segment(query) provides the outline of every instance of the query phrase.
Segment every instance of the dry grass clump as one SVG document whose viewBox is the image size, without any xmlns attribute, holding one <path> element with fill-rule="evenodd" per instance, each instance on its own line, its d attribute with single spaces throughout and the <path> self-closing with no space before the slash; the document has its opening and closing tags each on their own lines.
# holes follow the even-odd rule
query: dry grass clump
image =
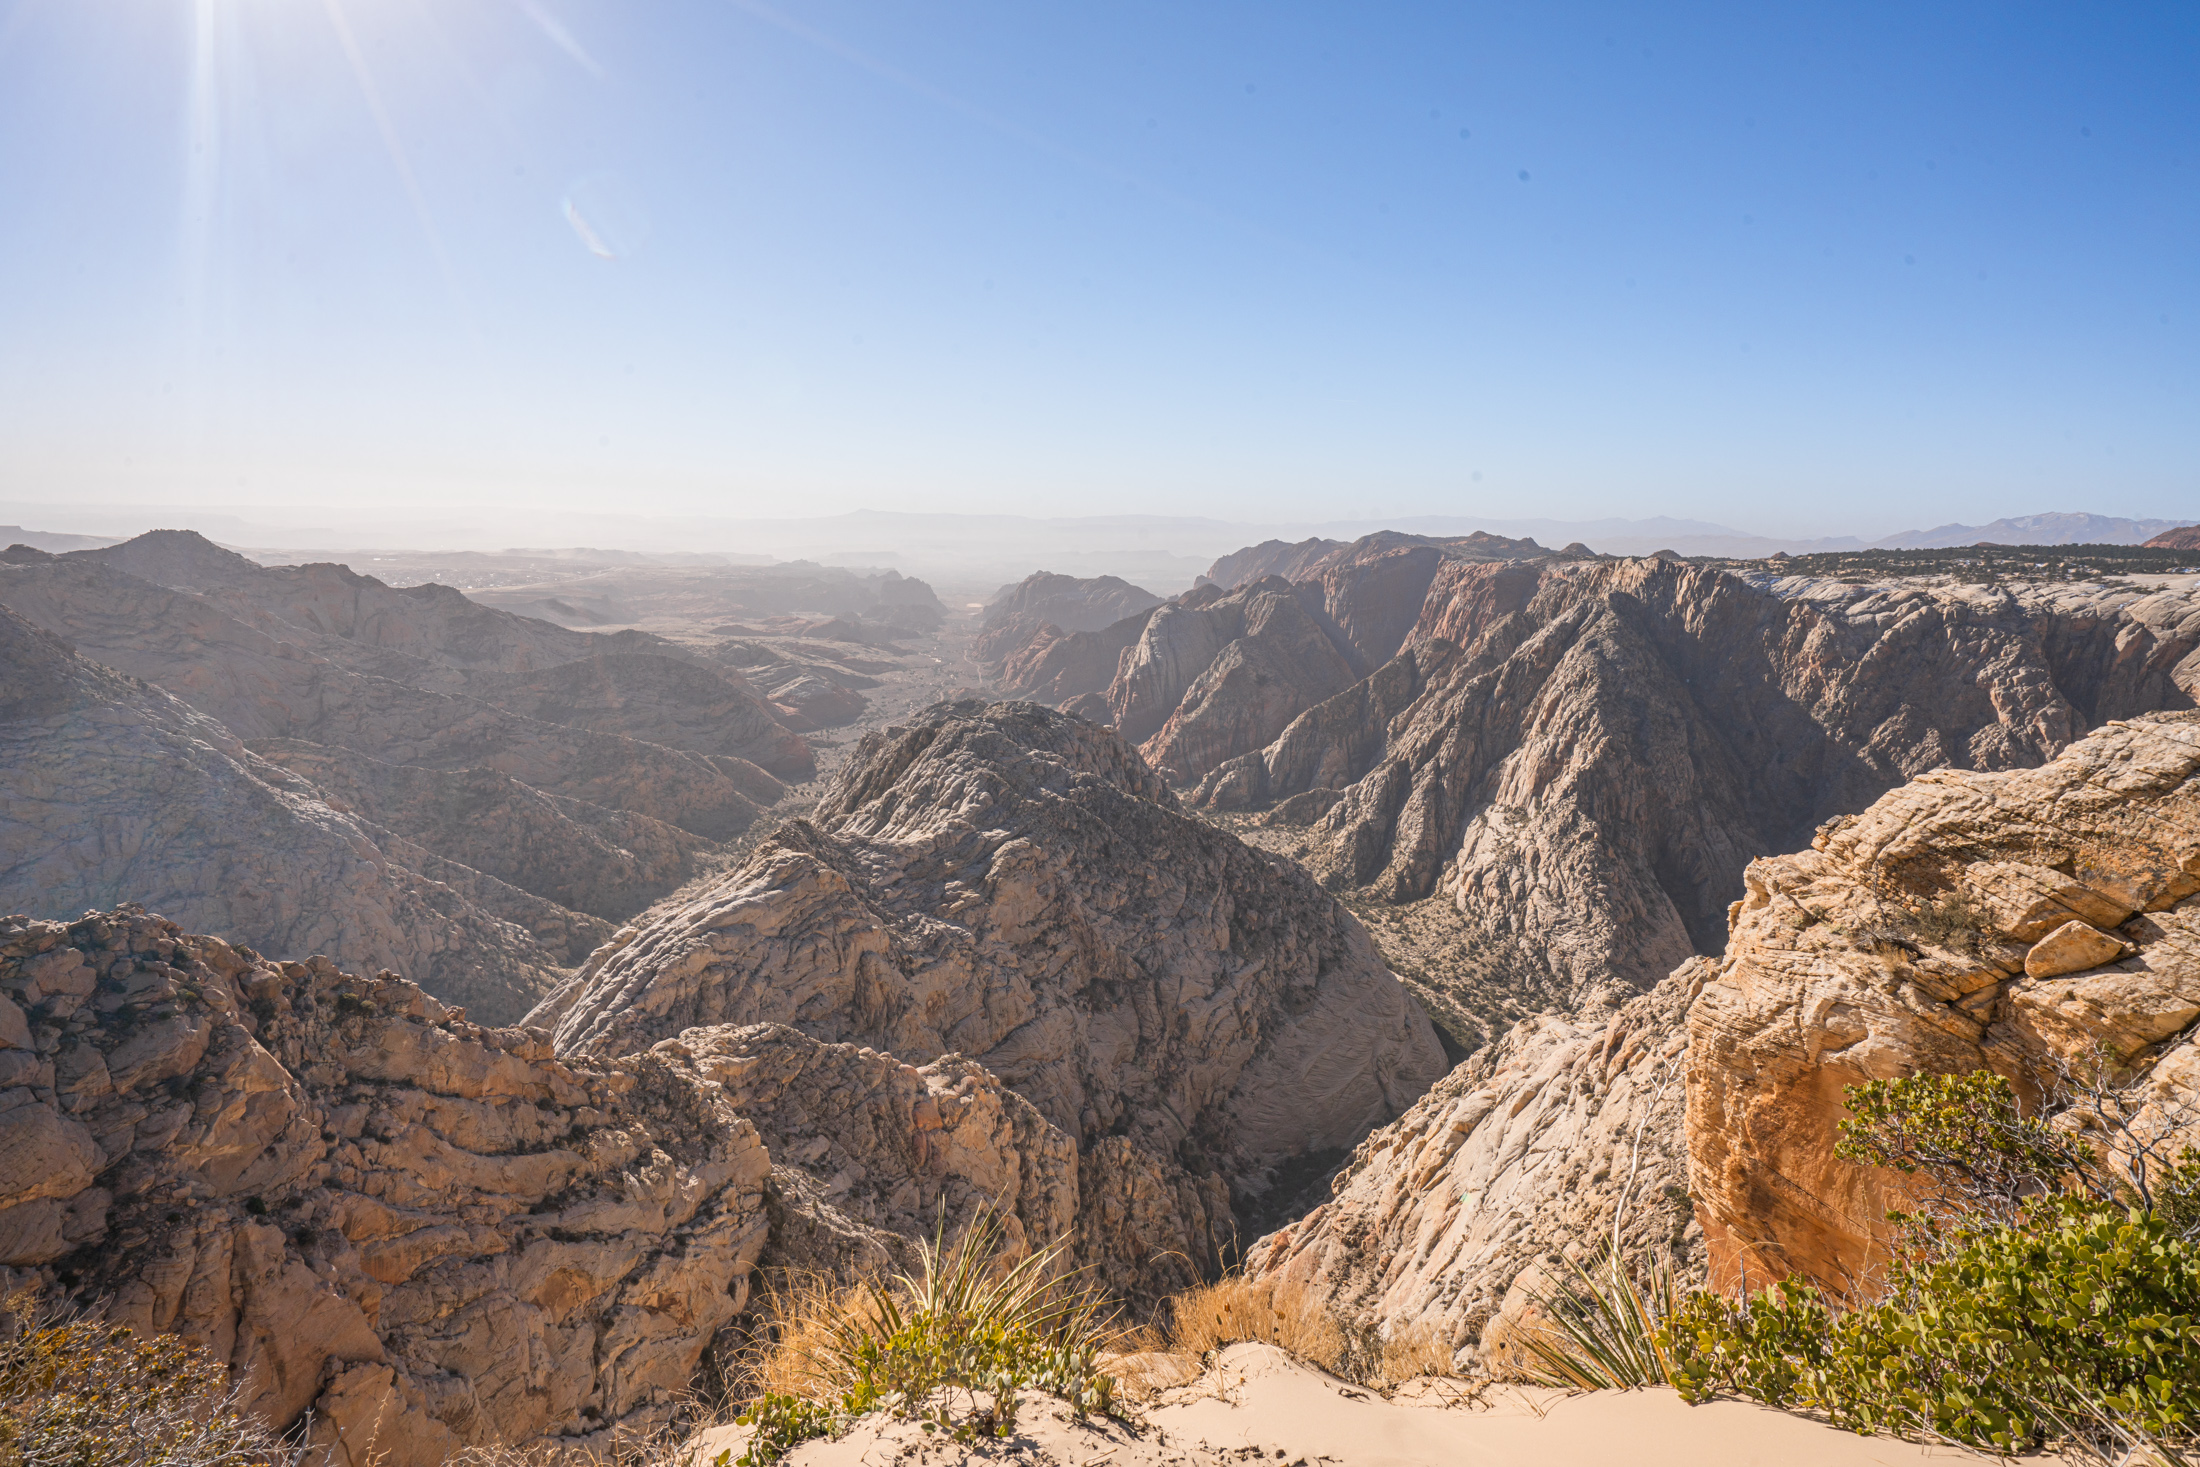
<svg viewBox="0 0 2200 1467">
<path fill-rule="evenodd" d="M 1302 1284 L 1251 1279 L 1233 1275 L 1175 1296 L 1171 1301 L 1170 1342 L 1176 1350 L 1196 1358 L 1232 1343 L 1252 1342 L 1272 1344 L 1294 1356 L 1334 1371 L 1346 1353 L 1346 1334 L 1330 1310 Z"/>
<path fill-rule="evenodd" d="M 1258 1280 L 1234 1275 L 1180 1294 L 1170 1301 L 1169 1347 L 1178 1356 L 1197 1360 L 1226 1345 L 1243 1342 L 1266 1343 L 1345 1379 L 1387 1390 L 1417 1377 L 1454 1375 L 1449 1339 L 1430 1325 L 1414 1325 L 1385 1338 L 1371 1328 L 1348 1326 L 1309 1287 L 1294 1280 Z"/>
</svg>

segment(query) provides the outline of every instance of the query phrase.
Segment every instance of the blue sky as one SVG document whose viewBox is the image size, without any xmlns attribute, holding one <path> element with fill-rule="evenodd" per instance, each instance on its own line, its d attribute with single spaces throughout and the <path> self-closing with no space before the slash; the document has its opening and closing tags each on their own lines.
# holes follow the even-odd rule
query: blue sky
<svg viewBox="0 0 2200 1467">
<path fill-rule="evenodd" d="M 1860 533 L 2050 509 L 2200 518 L 2200 7 L 2043 5 L 1079 4 L 706 0 L 0 0 L 0 499 L 158 502 L 623 505 L 639 513 L 779 515 L 871 508 L 1331 519 L 1374 514 L 1688 515 L 1773 533 Z"/>
</svg>

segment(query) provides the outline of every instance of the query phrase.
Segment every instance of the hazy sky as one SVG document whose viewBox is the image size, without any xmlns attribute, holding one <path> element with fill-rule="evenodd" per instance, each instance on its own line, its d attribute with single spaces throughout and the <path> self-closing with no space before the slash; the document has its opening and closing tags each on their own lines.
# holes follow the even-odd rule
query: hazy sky
<svg viewBox="0 0 2200 1467">
<path fill-rule="evenodd" d="M 1324 518 L 1387 513 L 1694 515 L 1776 533 L 1871 531 L 2048 509 L 2200 517 L 2200 6 L 2189 4 L 1566 5 L 821 0 L 0 0 L 0 499 L 532 503 L 768 516 L 872 508 Z"/>
</svg>

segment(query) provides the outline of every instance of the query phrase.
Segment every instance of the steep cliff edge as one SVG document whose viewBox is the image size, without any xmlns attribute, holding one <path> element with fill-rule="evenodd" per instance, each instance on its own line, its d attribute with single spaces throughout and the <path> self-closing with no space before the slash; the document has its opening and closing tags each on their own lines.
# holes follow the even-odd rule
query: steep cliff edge
<svg viewBox="0 0 2200 1467">
<path fill-rule="evenodd" d="M 1076 1189 L 1075 1144 L 975 1065 L 947 1058 L 924 1068 L 774 1026 L 694 1030 L 617 1061 L 561 1062 L 541 1030 L 482 1028 L 396 976 L 354 977 L 321 960 L 275 964 L 128 907 L 66 924 L 0 920 L 0 1275 L 101 1304 L 120 1324 L 193 1338 L 229 1364 L 253 1411 L 286 1428 L 312 1412 L 312 1438 L 344 1466 L 433 1467 L 468 1445 L 603 1447 L 613 1429 L 629 1439 L 673 1420 L 706 1346 L 743 1308 L 758 1263 L 818 1267 L 903 1260 L 910 1239 L 995 1203 L 1018 1241 L 1057 1236 L 1073 1223 Z"/>
<path fill-rule="evenodd" d="M 1904 1200 L 1892 1175 L 1832 1159 L 1842 1086 L 1905 1073 L 1993 1069 L 2033 1096 L 2066 1064 L 2082 1074 L 2098 1063 L 2200 1099 L 2200 1053 L 2190 1033 L 2200 1008 L 2200 714 L 2113 722 L 2038 769 L 1993 774 L 1946 770 L 1924 775 L 1856 815 L 1831 822 L 1802 853 L 1752 862 L 1724 957 L 1689 1015 L 1688 1118 L 1692 1172 L 1716 1276 L 1761 1278 L 1793 1270 L 1830 1281 L 1863 1274 L 1883 1240 L 1883 1212 Z"/>
<path fill-rule="evenodd" d="M 1112 1287 L 1148 1295 L 1214 1266 L 1234 1229 L 1232 1210 L 1257 1204 L 1285 1165 L 1345 1148 L 1410 1104 L 1446 1067 L 1429 1021 L 1377 959 L 1358 923 L 1298 870 L 1179 812 L 1161 780 L 1116 733 L 1032 705 L 938 705 L 915 726 L 866 737 L 809 820 L 784 827 L 737 873 L 640 919 L 534 1016 L 555 1026 L 561 1053 L 618 1054 L 700 1023 L 784 1021 L 827 1039 L 869 1044 L 915 1062 L 952 1051 L 976 1058 L 1079 1142 L 1082 1247 Z"/>
</svg>

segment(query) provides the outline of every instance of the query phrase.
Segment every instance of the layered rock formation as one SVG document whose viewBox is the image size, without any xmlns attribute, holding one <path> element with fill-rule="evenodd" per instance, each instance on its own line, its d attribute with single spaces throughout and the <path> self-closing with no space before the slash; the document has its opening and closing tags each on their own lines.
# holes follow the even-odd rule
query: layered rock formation
<svg viewBox="0 0 2200 1467">
<path fill-rule="evenodd" d="M 1141 747 L 1148 760 L 1179 783 L 1189 785 L 1222 760 L 1275 736 L 1302 710 L 1352 685 L 1366 669 L 1347 639 L 1288 581 L 1267 577 L 1226 595 L 1204 586 L 1156 610 L 1144 624 L 1138 642 L 1124 653 L 1107 696 L 1114 725 Z"/>
<path fill-rule="evenodd" d="M 1383 557 L 1403 548 L 1427 547 L 1439 551 L 1444 558 L 1470 562 L 1509 561 L 1539 558 L 1551 554 L 1531 538 L 1511 539 L 1478 531 L 1462 537 L 1428 537 L 1393 531 L 1381 531 L 1351 542 L 1317 538 L 1295 543 L 1272 540 L 1220 557 L 1202 578 L 1227 590 L 1266 576 L 1279 576 L 1293 582 L 1318 576 L 1322 572 L 1361 558 Z"/>
<path fill-rule="evenodd" d="M 141 898 L 197 927 L 282 951 L 345 953 L 358 961 L 405 967 L 452 999 L 506 1019 L 518 1018 L 606 929 L 469 871 L 436 869 L 432 853 L 389 849 L 354 818 L 329 807 L 309 783 L 252 754 L 231 732 L 166 693 L 82 658 L 64 643 L 0 607 L 0 759 L 7 791 L 0 803 L 0 905 L 60 916 Z"/>
<path fill-rule="evenodd" d="M 1305 714 L 1262 751 L 1214 768 L 1194 798 L 1222 809 L 1284 801 L 1279 817 L 1313 820 L 1304 854 L 1328 882 L 1404 903 L 1438 894 L 1457 908 L 1469 942 L 1506 981 L 1569 1003 L 1592 991 L 1642 991 L 1693 952 L 1714 952 L 1749 858 L 1800 844 L 1820 821 L 1862 807 L 1904 778 L 1938 766 L 2006 770 L 2047 760 L 2096 720 L 2154 707 L 2187 707 L 2200 680 L 2200 611 L 2187 598 L 2037 589 L 2023 597 L 1977 587 L 1839 587 L 1839 596 L 1760 588 L 1717 570 L 1657 560 L 1560 564 L 1442 566 L 1398 664 Z"/>
<path fill-rule="evenodd" d="M 1344 1147 L 1412 1102 L 1446 1067 L 1428 1020 L 1377 960 L 1358 924 L 1298 871 L 1178 812 L 1163 783 L 1116 733 L 1028 705 L 935 707 L 916 726 L 868 736 L 806 821 L 784 827 L 737 873 L 634 924 L 534 1016 L 556 1030 L 561 1053 L 615 1055 L 699 1024 L 784 1021 L 824 1038 L 869 1044 L 914 1061 L 957 1052 L 982 1062 L 1079 1143 L 1080 1246 L 1110 1286 L 1144 1295 L 1213 1266 L 1233 1233 L 1232 1207 L 1257 1204 L 1283 1166 Z"/>
<path fill-rule="evenodd" d="M 2144 542 L 2147 548 L 2200 549 L 2200 524 L 2165 531 Z"/>
<path fill-rule="evenodd" d="M 2188 714 L 2110 723 L 2039 769 L 1994 773 L 1938 770 L 1886 795 L 1861 814 L 1831 821 L 1804 852 L 1752 862 L 1724 955 L 1689 1016 L 1688 1125 L 1693 1174 L 1717 1277 L 1758 1279 L 1796 1271 L 1831 1282 L 1863 1276 L 1878 1259 L 1887 1208 L 1908 1201 L 1897 1176 L 1833 1159 L 1843 1086 L 1915 1072 L 1997 1071 L 2035 1098 L 2069 1069 L 2085 1080 L 2098 1068 L 2200 1101 L 2200 1051 L 2192 1038 L 2200 997 L 2200 719 Z"/>
<path fill-rule="evenodd" d="M 969 654 L 981 662 L 997 662 L 1027 643 L 1044 628 L 1052 628 L 1055 635 L 1097 631 L 1161 604 L 1163 598 L 1114 576 L 1081 578 L 1039 571 L 998 595 L 988 606 Z"/>
<path fill-rule="evenodd" d="M 770 1026 L 693 1031 L 618 1061 L 562 1063 L 540 1030 L 483 1029 L 396 976 L 356 977 L 323 962 L 273 964 L 131 908 L 68 923 L 0 921 L 0 1272 L 100 1302 L 118 1323 L 194 1338 L 229 1363 L 253 1410 L 286 1427 L 312 1412 L 312 1437 L 337 1463 L 428 1467 L 474 1445 L 596 1446 L 670 1422 L 716 1332 L 741 1312 L 758 1262 L 813 1266 L 896 1261 L 911 1238 L 995 1204 L 1019 1239 L 1056 1237 L 1072 1224 L 1076 1193 L 1075 1144 L 975 1065 L 947 1059 L 917 1071 L 888 1056 Z"/>
<path fill-rule="evenodd" d="M 239 621 L 203 599 L 165 590 L 94 564 L 44 558 L 0 565 L 0 604 L 71 641 L 86 656 L 164 687 L 246 740 L 288 738 L 345 748 L 388 762 L 442 769 L 490 768 L 547 792 L 647 815 L 717 841 L 737 834 L 754 822 L 760 801 L 775 800 L 783 787 L 746 759 L 692 753 L 632 738 L 528 719 L 464 696 L 430 691 L 387 677 L 362 673 Z"/>
</svg>

